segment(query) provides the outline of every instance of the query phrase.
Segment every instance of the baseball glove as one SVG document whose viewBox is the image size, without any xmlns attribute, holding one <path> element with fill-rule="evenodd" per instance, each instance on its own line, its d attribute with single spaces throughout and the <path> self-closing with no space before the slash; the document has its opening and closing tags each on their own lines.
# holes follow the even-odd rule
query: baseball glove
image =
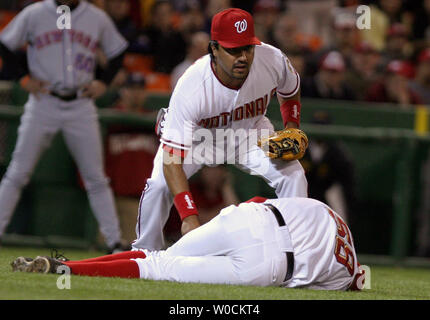
<svg viewBox="0 0 430 320">
<path fill-rule="evenodd" d="M 308 139 L 306 135 L 302 130 L 294 128 L 285 128 L 285 129 L 278 131 L 266 138 L 263 138 L 258 141 L 258 145 L 265 153 L 269 157 L 273 159 L 282 159 L 288 161 L 301 159 L 303 157 L 308 146 Z"/>
</svg>

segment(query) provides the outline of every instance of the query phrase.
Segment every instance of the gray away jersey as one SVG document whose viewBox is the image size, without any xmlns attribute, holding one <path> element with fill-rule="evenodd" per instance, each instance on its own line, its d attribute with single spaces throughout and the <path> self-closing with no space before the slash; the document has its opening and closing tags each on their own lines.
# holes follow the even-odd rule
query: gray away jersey
<svg viewBox="0 0 430 320">
<path fill-rule="evenodd" d="M 71 12 L 71 29 L 58 29 L 57 21 L 60 16 L 57 12 L 57 3 L 53 0 L 46 0 L 30 5 L 22 10 L 0 34 L 0 41 L 13 52 L 27 44 L 28 64 L 31 76 L 49 83 L 48 89 L 65 93 L 76 90 L 83 85 L 93 80 L 96 63 L 96 52 L 100 49 L 109 60 L 121 53 L 127 46 L 127 42 L 120 34 L 107 14 L 90 3 L 83 1 Z"/>
</svg>

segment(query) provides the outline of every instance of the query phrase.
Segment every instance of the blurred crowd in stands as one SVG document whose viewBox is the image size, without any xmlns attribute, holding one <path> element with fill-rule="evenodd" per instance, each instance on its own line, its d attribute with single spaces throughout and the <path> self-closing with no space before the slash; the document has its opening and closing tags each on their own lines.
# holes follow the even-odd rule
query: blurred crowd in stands
<svg viewBox="0 0 430 320">
<path fill-rule="evenodd" d="M 113 83 L 114 87 L 136 88 L 135 83 L 147 91 L 166 93 L 171 92 L 180 76 L 192 62 L 207 53 L 211 19 L 216 12 L 229 7 L 239 7 L 251 12 L 255 20 L 257 36 L 264 42 L 275 45 L 286 53 L 301 76 L 303 97 L 353 100 L 395 103 L 403 107 L 419 104 L 430 104 L 430 0 L 409 1 L 403 0 L 381 0 L 371 1 L 349 0 L 148 0 L 91 0 L 94 4 L 102 8 L 111 16 L 119 30 L 130 43 L 124 63 L 124 68 Z M 37 0 L 4 0 L 0 5 L 0 29 L 6 25 L 15 14 L 25 6 Z M 359 30 L 356 24 L 359 15 L 356 11 L 356 7 L 363 4 L 370 7 L 370 29 Z M 123 90 L 121 108 L 131 104 L 143 104 L 145 95 L 132 90 Z M 11 72 L 5 65 L 0 74 L 0 78 L 7 80 Z M 103 67 L 104 58 L 100 57 L 99 65 Z"/>
</svg>

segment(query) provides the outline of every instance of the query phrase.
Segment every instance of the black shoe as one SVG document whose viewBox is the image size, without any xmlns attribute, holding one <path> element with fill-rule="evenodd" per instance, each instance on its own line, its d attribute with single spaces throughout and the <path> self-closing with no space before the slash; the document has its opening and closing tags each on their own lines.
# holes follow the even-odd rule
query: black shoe
<svg viewBox="0 0 430 320">
<path fill-rule="evenodd" d="M 112 248 L 108 249 L 107 254 L 113 254 L 122 252 L 129 251 L 131 250 L 131 246 L 130 244 L 126 244 L 121 242 L 117 242 Z"/>
</svg>

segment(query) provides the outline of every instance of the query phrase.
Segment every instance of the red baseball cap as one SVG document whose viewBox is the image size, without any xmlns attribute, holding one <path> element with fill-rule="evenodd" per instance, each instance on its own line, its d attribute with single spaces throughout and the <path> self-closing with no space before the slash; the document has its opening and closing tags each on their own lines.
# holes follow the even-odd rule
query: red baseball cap
<svg viewBox="0 0 430 320">
<path fill-rule="evenodd" d="M 222 46 L 226 48 L 232 48 L 250 45 L 260 45 L 261 41 L 255 36 L 253 19 L 250 13 L 241 9 L 235 8 L 231 8 L 222 11 L 213 16 L 211 28 L 211 39 L 217 41 Z"/>
<path fill-rule="evenodd" d="M 331 51 L 323 57 L 320 64 L 320 68 L 326 70 L 336 71 L 340 72 L 345 70 L 345 63 L 344 59 L 341 54 L 337 51 Z"/>
<path fill-rule="evenodd" d="M 388 64 L 386 68 L 387 72 L 395 74 L 400 75 L 407 78 L 413 78 L 414 74 L 414 69 L 412 65 L 406 61 L 398 60 L 393 60 L 388 63 Z"/>
</svg>

